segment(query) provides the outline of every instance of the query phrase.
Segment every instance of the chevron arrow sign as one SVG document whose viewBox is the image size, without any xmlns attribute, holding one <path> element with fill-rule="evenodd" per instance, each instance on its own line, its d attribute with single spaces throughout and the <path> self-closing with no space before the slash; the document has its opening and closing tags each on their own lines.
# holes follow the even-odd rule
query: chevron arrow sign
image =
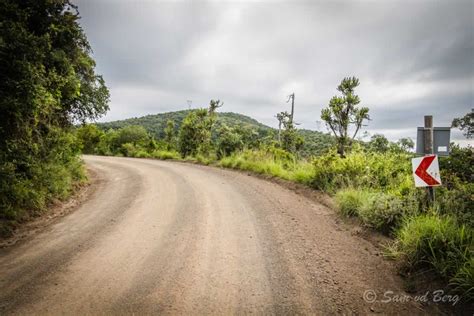
<svg viewBox="0 0 474 316">
<path fill-rule="evenodd" d="M 416 187 L 421 187 L 440 186 L 441 184 L 440 171 L 439 173 L 438 155 L 430 155 L 422 157 L 412 159 L 412 169 Z"/>
</svg>

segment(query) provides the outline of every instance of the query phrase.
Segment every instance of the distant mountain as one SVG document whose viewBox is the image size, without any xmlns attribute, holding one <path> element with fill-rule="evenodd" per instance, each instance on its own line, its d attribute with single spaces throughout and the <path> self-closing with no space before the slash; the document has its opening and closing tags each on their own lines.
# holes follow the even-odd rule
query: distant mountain
<svg viewBox="0 0 474 316">
<path fill-rule="evenodd" d="M 159 139 L 164 138 L 164 130 L 169 119 L 174 121 L 178 130 L 183 120 L 191 110 L 182 110 L 180 111 L 168 112 L 114 121 L 101 123 L 95 123 L 98 127 L 104 130 L 121 128 L 125 126 L 134 125 L 139 125 L 144 127 L 150 134 Z M 261 135 L 267 135 L 273 131 L 277 133 L 276 129 L 263 124 L 248 116 L 231 112 L 217 112 L 216 130 L 219 125 L 225 124 L 230 127 L 241 127 L 254 129 Z M 334 144 L 334 138 L 328 134 L 323 133 L 318 131 L 314 131 L 305 129 L 299 129 L 298 132 L 305 138 L 305 144 L 300 153 L 303 156 L 309 156 L 319 154 Z"/>
<path fill-rule="evenodd" d="M 191 110 L 183 110 L 179 111 L 169 112 L 151 115 L 147 115 L 142 117 L 138 117 L 102 123 L 96 123 L 98 127 L 104 130 L 113 129 L 118 129 L 130 125 L 139 125 L 144 127 L 147 131 L 158 139 L 164 137 L 164 131 L 168 120 L 173 120 L 175 123 L 178 130 L 183 120 Z M 242 126 L 252 128 L 258 130 L 272 130 L 272 128 L 257 121 L 257 120 L 241 114 L 229 112 L 217 112 L 217 126 L 224 124 L 230 127 Z"/>
</svg>

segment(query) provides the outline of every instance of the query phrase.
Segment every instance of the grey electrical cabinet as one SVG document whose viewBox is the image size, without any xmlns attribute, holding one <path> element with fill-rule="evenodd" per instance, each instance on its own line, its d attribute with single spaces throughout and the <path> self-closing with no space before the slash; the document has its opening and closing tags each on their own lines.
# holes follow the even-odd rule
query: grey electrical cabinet
<svg viewBox="0 0 474 316">
<path fill-rule="evenodd" d="M 450 148 L 450 127 L 433 127 L 433 144 L 434 154 L 441 156 L 449 156 Z M 418 127 L 417 132 L 416 153 L 420 155 L 424 155 L 424 134 L 425 128 L 421 127 Z"/>
</svg>

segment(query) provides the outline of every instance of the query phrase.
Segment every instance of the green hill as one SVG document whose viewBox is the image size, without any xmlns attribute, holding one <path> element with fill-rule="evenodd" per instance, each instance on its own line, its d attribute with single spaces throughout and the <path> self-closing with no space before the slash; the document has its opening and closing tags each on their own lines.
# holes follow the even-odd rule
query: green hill
<svg viewBox="0 0 474 316">
<path fill-rule="evenodd" d="M 173 120 L 178 130 L 182 121 L 191 110 L 182 110 L 180 111 L 168 112 L 114 121 L 95 124 L 100 128 L 104 130 L 113 129 L 117 129 L 131 125 L 137 125 L 142 126 L 152 135 L 158 139 L 164 138 L 164 131 L 168 120 Z M 224 124 L 230 127 L 237 127 L 255 130 L 262 138 L 272 133 L 277 134 L 277 130 L 273 128 L 261 123 L 254 119 L 248 116 L 231 112 L 217 112 L 216 130 L 220 125 Z M 297 130 L 305 138 L 305 144 L 300 153 L 303 156 L 318 155 L 334 144 L 334 138 L 327 134 L 321 132 L 304 129 Z"/>
<path fill-rule="evenodd" d="M 167 120 L 173 120 L 179 130 L 182 121 L 191 110 L 182 110 L 180 111 L 168 112 L 151 115 L 147 115 L 142 117 L 138 117 L 102 123 L 97 123 L 98 127 L 104 130 L 121 128 L 125 126 L 134 125 L 138 125 L 142 126 L 152 135 L 158 139 L 164 138 L 164 130 L 166 127 Z M 261 131 L 267 131 L 272 130 L 272 128 L 256 121 L 256 120 L 244 115 L 230 112 L 219 112 L 217 115 L 217 126 L 224 124 L 231 127 L 241 126 Z"/>
</svg>

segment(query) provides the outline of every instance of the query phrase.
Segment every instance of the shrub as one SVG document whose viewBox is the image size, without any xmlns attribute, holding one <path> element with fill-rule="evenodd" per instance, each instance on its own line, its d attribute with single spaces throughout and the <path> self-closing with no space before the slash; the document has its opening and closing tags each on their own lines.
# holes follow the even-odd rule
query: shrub
<svg viewBox="0 0 474 316">
<path fill-rule="evenodd" d="M 290 176 L 289 180 L 309 185 L 312 181 L 314 177 L 314 169 L 311 163 L 309 163 L 304 161 L 300 161 L 296 163 L 295 163 L 293 167 L 290 172 Z"/>
<path fill-rule="evenodd" d="M 457 183 L 449 190 L 445 187 L 436 188 L 436 208 L 440 214 L 449 214 L 455 216 L 459 223 L 464 224 L 470 227 L 474 227 L 474 183 Z"/>
<path fill-rule="evenodd" d="M 97 125 L 89 124 L 85 124 L 76 130 L 76 135 L 77 139 L 80 144 L 83 154 L 94 154 L 104 134 L 104 132 L 98 129 Z"/>
<path fill-rule="evenodd" d="M 134 157 L 138 150 L 134 144 L 130 143 L 124 143 L 126 144 L 122 144 L 120 150 L 123 155 L 127 157 Z"/>
<path fill-rule="evenodd" d="M 238 150 L 242 149 L 243 145 L 242 136 L 236 132 L 233 128 L 229 128 L 228 126 L 224 125 L 219 129 L 218 134 L 217 149 L 218 159 L 223 157 L 228 156 Z"/>
<path fill-rule="evenodd" d="M 116 131 L 110 139 L 112 149 L 118 149 L 122 147 L 127 144 L 132 144 L 135 146 L 139 145 L 144 146 L 149 140 L 149 136 L 147 132 L 144 127 L 136 125 L 129 125 L 131 126 L 126 126 Z"/>
<path fill-rule="evenodd" d="M 147 152 L 141 149 L 140 150 L 139 149 L 136 153 L 135 152 L 133 157 L 140 158 L 148 158 L 152 156 Z"/>
<path fill-rule="evenodd" d="M 229 168 L 246 170 L 261 174 L 264 174 L 280 178 L 305 184 L 310 184 L 314 177 L 314 169 L 311 163 L 303 161 L 296 161 L 293 155 L 279 148 L 268 148 L 265 150 L 248 150 L 234 154 L 230 156 L 222 158 L 219 162 L 219 165 Z"/>
<path fill-rule="evenodd" d="M 426 269 L 435 271 L 438 275 L 447 280 L 458 290 L 464 290 L 468 288 L 472 298 L 473 274 L 472 265 L 474 246 L 474 237 L 473 230 L 463 225 L 459 226 L 454 218 L 447 216 L 442 217 L 435 214 L 424 214 L 407 219 L 403 225 L 396 233 L 397 240 L 394 245 L 390 248 L 390 255 L 403 260 L 407 268 L 412 269 Z"/>
<path fill-rule="evenodd" d="M 363 200 L 358 212 L 365 225 L 385 233 L 390 233 L 392 229 L 398 226 L 405 212 L 404 210 L 404 206 L 401 199 L 393 194 L 379 192 L 378 193 L 370 194 L 367 198 Z"/>
<path fill-rule="evenodd" d="M 200 151 L 203 153 L 207 153 L 209 149 L 210 133 L 210 126 L 211 122 L 209 119 L 207 109 L 198 109 L 190 112 L 184 119 L 181 125 L 178 137 L 178 145 L 179 151 L 182 157 L 190 156 L 196 155 Z"/>
<path fill-rule="evenodd" d="M 19 174 L 12 162 L 0 162 L 0 235 L 5 236 L 10 235 L 16 222 L 20 222 L 35 214 L 44 210 L 53 199 L 64 199 L 70 195 L 75 184 L 86 179 L 79 155 L 79 147 L 73 134 L 65 132 L 60 129 L 51 129 L 49 134 L 44 140 L 44 149 L 35 154 L 29 161 L 26 174 Z"/>
<path fill-rule="evenodd" d="M 474 149 L 471 145 L 465 148 L 461 148 L 459 145 L 452 143 L 450 147 L 450 155 L 447 157 L 440 157 L 439 161 L 440 165 L 440 169 L 444 171 L 445 174 L 450 174 L 455 176 L 459 178 L 465 182 L 474 182 Z"/>
<path fill-rule="evenodd" d="M 172 159 L 180 159 L 180 154 L 175 151 L 157 150 L 156 150 L 151 153 L 151 157 L 163 160 Z"/>
<path fill-rule="evenodd" d="M 335 196 L 335 200 L 339 210 L 343 215 L 347 216 L 351 216 L 358 215 L 362 205 L 366 203 L 370 196 L 370 192 L 358 190 L 357 189 L 347 188 L 349 189 L 344 189 L 337 192 Z"/>
<path fill-rule="evenodd" d="M 346 158 L 342 158 L 334 151 L 322 156 L 313 159 L 313 163 L 315 170 L 314 178 L 311 185 L 317 189 L 333 192 L 345 187 L 383 189 L 399 189 L 400 185 L 407 182 L 407 176 L 411 174 L 410 156 L 404 153 L 390 153 L 386 154 L 378 153 L 366 153 L 356 146 L 353 151 L 346 156 Z"/>
<path fill-rule="evenodd" d="M 215 161 L 217 159 L 214 156 L 210 155 L 197 154 L 196 157 L 195 156 L 197 162 L 202 163 L 200 164 L 208 165 Z"/>
</svg>

